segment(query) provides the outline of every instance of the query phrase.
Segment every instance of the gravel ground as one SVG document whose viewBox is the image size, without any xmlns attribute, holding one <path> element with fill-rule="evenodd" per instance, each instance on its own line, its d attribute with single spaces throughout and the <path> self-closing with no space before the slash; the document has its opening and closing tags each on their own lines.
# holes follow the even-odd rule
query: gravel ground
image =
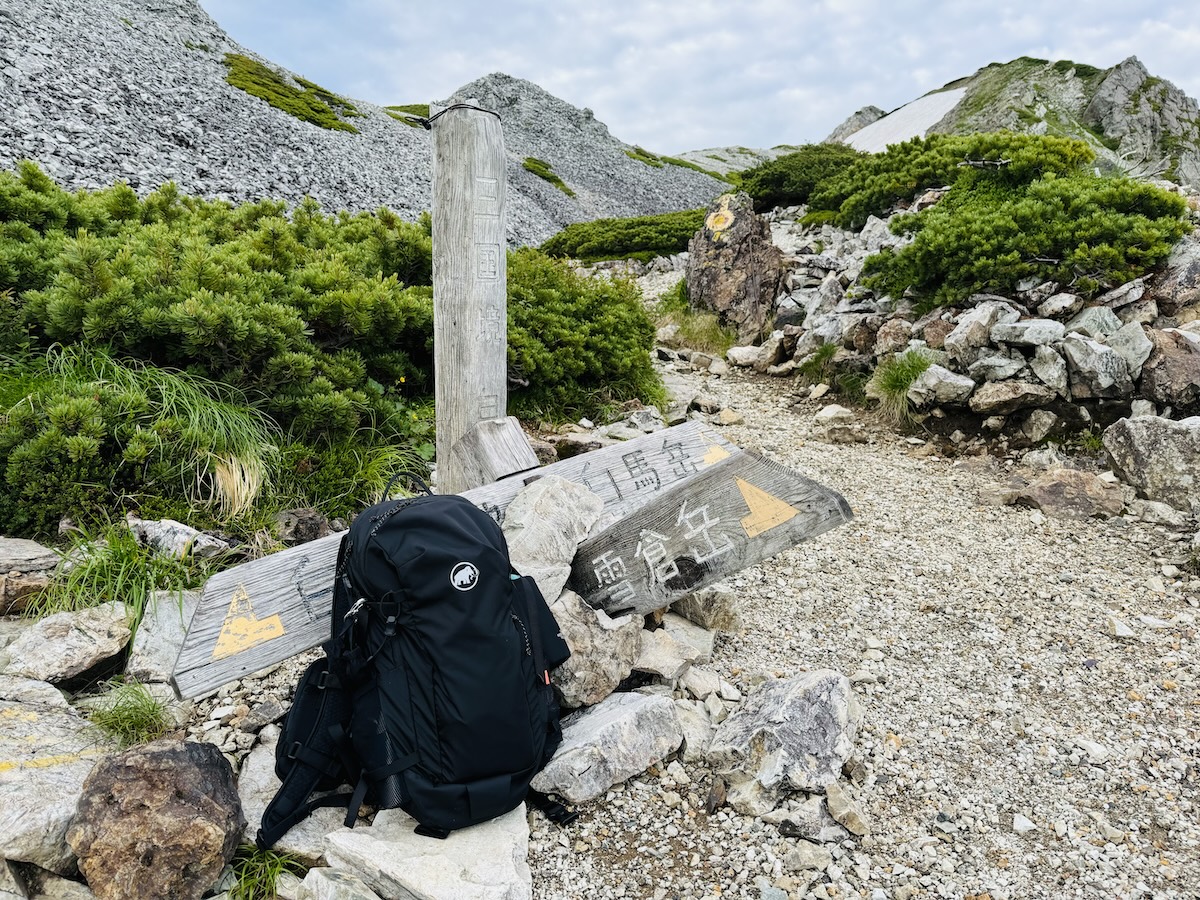
<svg viewBox="0 0 1200 900">
<path fill-rule="evenodd" d="M 530 855 L 536 898 L 871 898 L 1189 898 L 1200 897 L 1200 827 L 1197 788 L 1199 745 L 1196 630 L 1200 582 L 1171 568 L 1188 555 L 1190 537 L 1128 519 L 1068 523 L 1029 509 L 979 504 L 979 492 L 1020 465 L 988 457 L 943 460 L 889 430 L 868 426 L 868 443 L 835 446 L 816 439 L 809 426 L 818 404 L 794 397 L 788 383 L 733 374 L 717 380 L 683 376 L 743 414 L 747 422 L 724 432 L 742 448 L 755 448 L 844 494 L 856 513 L 854 521 L 730 579 L 742 600 L 745 633 L 720 639 L 712 668 L 747 692 L 764 673 L 786 676 L 827 667 L 850 675 L 866 712 L 857 744 L 858 779 L 846 783 L 870 820 L 870 835 L 821 849 L 726 808 L 707 815 L 704 806 L 713 775 L 701 766 L 668 765 L 613 789 L 607 798 L 582 808 L 579 822 L 562 832 L 535 815 Z M 1115 617 L 1128 626 L 1130 637 L 1114 635 Z"/>
</svg>

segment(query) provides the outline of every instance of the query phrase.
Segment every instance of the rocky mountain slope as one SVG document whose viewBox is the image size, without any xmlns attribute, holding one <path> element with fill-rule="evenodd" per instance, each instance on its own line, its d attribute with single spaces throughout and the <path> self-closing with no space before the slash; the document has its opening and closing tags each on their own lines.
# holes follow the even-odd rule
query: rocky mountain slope
<svg viewBox="0 0 1200 900">
<path fill-rule="evenodd" d="M 1061 135 L 1084 140 L 1095 150 L 1100 167 L 1140 176 L 1163 177 L 1185 185 L 1200 185 L 1200 110 L 1196 102 L 1168 81 L 1152 76 L 1135 56 L 1107 70 L 1065 60 L 1051 61 L 1023 57 L 1004 64 L 994 63 L 883 116 L 871 107 L 858 111 L 828 137 L 871 152 L 882 150 L 886 144 L 929 133 L 961 134 L 1005 130 L 1027 133 Z"/>
<path fill-rule="evenodd" d="M 239 201 L 275 197 L 292 203 L 310 194 L 329 210 L 370 210 L 384 205 L 411 219 L 431 205 L 431 144 L 429 132 L 397 120 L 380 107 L 352 100 L 356 115 L 343 120 L 356 131 L 330 130 L 301 120 L 226 82 L 228 53 L 257 57 L 231 40 L 194 0 L 31 0 L 0 0 L 0 166 L 8 168 L 21 159 L 33 159 L 68 189 L 99 188 L 122 178 L 142 194 L 171 179 L 186 193 Z M 635 149 L 611 136 L 601 122 L 529 83 L 497 73 L 463 87 L 455 98 L 477 97 L 503 114 L 509 163 L 509 234 L 515 243 L 538 243 L 570 222 L 605 216 L 628 216 L 701 206 L 721 191 L 723 183 L 699 172 L 673 165 L 654 166 L 628 155 Z M 573 198 L 522 167 L 527 156 L 542 159 L 577 193 Z"/>
</svg>

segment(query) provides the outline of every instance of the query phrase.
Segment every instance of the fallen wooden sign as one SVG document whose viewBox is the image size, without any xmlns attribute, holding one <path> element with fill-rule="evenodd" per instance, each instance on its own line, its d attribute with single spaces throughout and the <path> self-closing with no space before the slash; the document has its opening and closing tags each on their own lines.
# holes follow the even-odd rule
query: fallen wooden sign
<svg viewBox="0 0 1200 900">
<path fill-rule="evenodd" d="M 175 665 L 172 681 L 180 697 L 196 697 L 230 681 L 255 672 L 315 646 L 328 638 L 333 576 L 341 534 L 334 534 L 219 573 L 208 579 Z M 462 493 L 501 524 L 508 505 L 525 485 L 541 476 L 556 475 L 584 485 L 601 497 L 605 505 L 600 527 L 628 516 L 663 492 L 741 451 L 698 423 L 687 423 L 583 454 Z"/>
<path fill-rule="evenodd" d="M 582 543 L 575 557 L 569 584 L 590 605 L 615 616 L 628 612 L 643 614 L 664 607 L 683 596 L 850 520 L 853 513 L 842 495 L 753 452 L 738 452 L 655 497 L 651 502 Z"/>
</svg>

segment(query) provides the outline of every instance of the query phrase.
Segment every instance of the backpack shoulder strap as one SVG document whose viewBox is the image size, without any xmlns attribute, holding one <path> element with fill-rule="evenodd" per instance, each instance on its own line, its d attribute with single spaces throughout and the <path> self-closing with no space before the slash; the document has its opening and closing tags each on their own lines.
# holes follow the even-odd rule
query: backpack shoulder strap
<svg viewBox="0 0 1200 900">
<path fill-rule="evenodd" d="M 269 849 L 289 830 L 319 806 L 344 806 L 351 795 L 339 794 L 308 800 L 322 782 L 334 778 L 352 779 L 357 777 L 355 758 L 344 733 L 344 724 L 350 713 L 347 693 L 330 671 L 328 657 L 313 662 L 300 680 L 289 717 L 296 716 L 298 722 L 310 717 L 311 724 L 304 735 L 289 734 L 280 736 L 281 741 L 292 739 L 291 746 L 279 748 L 279 758 L 290 762 L 279 789 L 266 808 L 255 841 L 260 849 Z"/>
</svg>

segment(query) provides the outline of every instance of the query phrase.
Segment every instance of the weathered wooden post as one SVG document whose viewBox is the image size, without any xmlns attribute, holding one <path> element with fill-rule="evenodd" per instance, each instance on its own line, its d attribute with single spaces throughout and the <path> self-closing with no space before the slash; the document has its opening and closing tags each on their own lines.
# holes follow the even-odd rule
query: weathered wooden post
<svg viewBox="0 0 1200 900">
<path fill-rule="evenodd" d="M 432 217 L 437 481 L 439 493 L 457 493 L 475 486 L 452 450 L 477 423 L 507 416 L 506 254 L 505 219 L 506 175 L 502 127 L 498 115 L 478 108 L 478 101 L 470 100 L 447 108 L 433 121 L 433 176 Z"/>
</svg>

